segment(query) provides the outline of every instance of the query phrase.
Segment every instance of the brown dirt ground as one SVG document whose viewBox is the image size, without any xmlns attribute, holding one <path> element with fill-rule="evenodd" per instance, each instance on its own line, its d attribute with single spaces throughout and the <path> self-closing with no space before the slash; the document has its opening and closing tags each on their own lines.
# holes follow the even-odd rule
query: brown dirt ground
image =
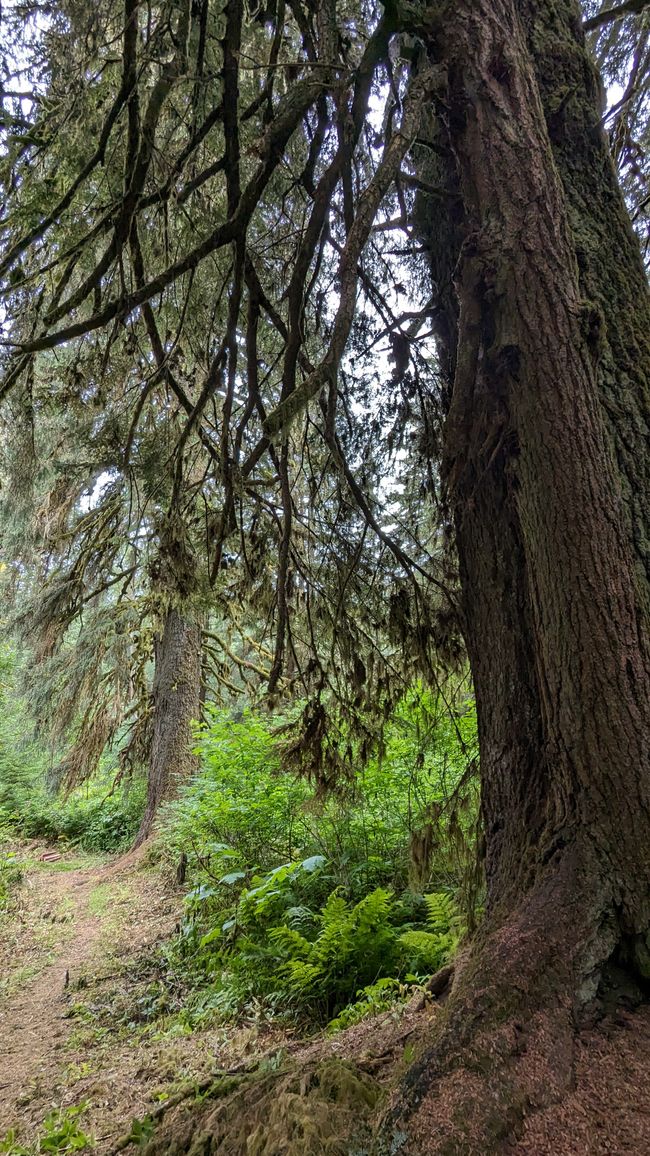
<svg viewBox="0 0 650 1156">
<path fill-rule="evenodd" d="M 261 1025 L 240 1029 L 207 1029 L 185 1034 L 125 1023 L 122 1012 L 152 946 L 169 935 L 178 918 L 181 894 L 138 854 L 107 863 L 99 859 L 65 854 L 54 864 L 40 860 L 44 848 L 34 847 L 25 852 L 26 872 L 15 912 L 0 922 L 0 1139 L 13 1128 L 21 1144 L 34 1143 L 48 1111 L 86 1104 L 79 1126 L 94 1138 L 97 1155 L 111 1153 L 134 1119 L 145 1117 L 186 1084 L 205 1081 L 215 1069 L 235 1069 L 263 1053 L 278 1053 L 302 1066 L 336 1056 L 356 1063 L 387 1087 L 400 1079 L 437 1013 L 435 1004 L 414 1000 L 409 1007 L 368 1020 L 334 1036 L 306 1042 Z M 633 1013 L 623 1013 L 579 1037 L 573 1062 L 573 1091 L 561 1101 L 528 1116 L 521 1135 L 500 1149 L 509 1156 L 650 1156 L 650 1006 Z M 194 1111 L 187 1100 L 166 1117 L 166 1131 Z M 423 1134 L 418 1127 L 418 1153 L 436 1153 L 435 1128 L 426 1128 L 431 1147 L 422 1146 Z"/>
<path fill-rule="evenodd" d="M 206 1073 L 256 1048 L 258 1033 L 254 1027 L 227 1035 L 222 1029 L 197 1031 L 190 1035 L 143 1029 L 120 1021 L 117 1012 L 129 997 L 130 974 L 136 984 L 140 965 L 156 942 L 169 936 L 179 916 L 181 893 L 137 855 L 110 862 L 65 853 L 55 864 L 41 861 L 45 847 L 32 847 L 25 854 L 25 879 L 18 893 L 16 911 L 0 922 L 0 1141 L 11 1128 L 21 1144 L 33 1144 L 49 1111 L 86 1103 L 78 1125 L 95 1139 L 95 1153 L 109 1153 L 134 1119 L 144 1117 L 181 1084 L 205 1078 Z M 116 1016 L 112 1025 L 105 1009 L 115 998 Z M 102 1007 L 102 1015 L 94 1016 L 95 1007 Z"/>
</svg>

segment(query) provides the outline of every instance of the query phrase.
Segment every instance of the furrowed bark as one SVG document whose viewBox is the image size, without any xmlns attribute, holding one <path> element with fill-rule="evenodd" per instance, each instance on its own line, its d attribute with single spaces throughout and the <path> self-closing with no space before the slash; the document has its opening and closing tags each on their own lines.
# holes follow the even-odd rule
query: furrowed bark
<svg viewBox="0 0 650 1156">
<path fill-rule="evenodd" d="M 535 70 L 553 156 L 565 194 L 568 218 L 577 260 L 580 289 L 585 301 L 584 330 L 593 352 L 597 384 L 618 469 L 636 559 L 639 588 L 646 612 L 650 606 L 650 302 L 646 274 L 615 172 L 606 135 L 601 124 L 604 102 L 602 82 L 586 48 L 577 0 L 519 0 L 519 8 Z"/>
<path fill-rule="evenodd" d="M 172 606 L 167 613 L 162 634 L 155 642 L 155 665 L 153 689 L 153 736 L 149 767 L 147 800 L 144 815 L 134 845 L 139 846 L 149 835 L 161 803 L 174 796 L 179 782 L 188 777 L 197 766 L 197 761 L 192 752 L 193 740 L 191 724 L 199 718 L 201 690 L 201 628 L 196 620 L 185 616 Z"/>
<path fill-rule="evenodd" d="M 641 437 L 650 358 L 644 353 L 643 300 L 634 319 L 618 317 L 635 308 L 629 297 L 639 289 L 637 255 L 600 135 L 588 156 L 577 160 L 586 225 L 575 240 L 579 198 L 554 154 L 536 71 L 515 0 L 463 0 L 417 29 L 434 58 L 447 64 L 446 124 L 450 159 L 447 175 L 460 192 L 462 211 L 448 217 L 434 263 L 453 379 L 445 439 L 445 472 L 456 528 L 467 642 L 477 695 L 488 896 L 487 919 L 420 1062 L 411 1070 L 379 1134 L 377 1152 L 494 1153 L 533 1108 L 562 1097 L 570 1085 L 575 1027 L 609 980 L 637 995 L 648 975 L 650 788 L 650 668 L 643 551 L 648 530 L 641 463 L 631 480 L 630 465 L 642 442 L 625 446 L 628 425 Z M 616 294 L 613 246 L 597 254 L 586 189 L 590 179 L 605 179 L 626 286 Z M 606 314 L 607 344 L 594 331 L 594 315 Z M 636 366 L 621 349 L 633 331 Z M 445 276 L 457 260 L 453 290 Z M 435 251 L 437 227 L 425 230 Z"/>
</svg>

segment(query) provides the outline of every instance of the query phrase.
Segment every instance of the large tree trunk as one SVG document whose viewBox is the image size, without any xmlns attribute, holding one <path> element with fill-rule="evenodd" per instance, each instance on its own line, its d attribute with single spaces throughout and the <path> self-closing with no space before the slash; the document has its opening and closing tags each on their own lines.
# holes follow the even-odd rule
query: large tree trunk
<svg viewBox="0 0 650 1156">
<path fill-rule="evenodd" d="M 153 733 L 149 767 L 147 802 L 141 825 L 134 846 L 139 846 L 149 835 L 160 804 L 174 795 L 178 783 L 188 776 L 197 766 L 197 761 L 192 752 L 193 740 L 191 723 L 199 719 L 201 688 L 201 629 L 195 618 L 184 617 L 178 609 L 171 607 L 166 615 L 162 636 L 155 640 L 153 696 Z"/>
<path fill-rule="evenodd" d="M 462 211 L 462 243 L 455 277 L 458 325 L 454 378 L 445 438 L 445 470 L 455 519 L 467 638 L 479 713 L 488 906 L 485 927 L 458 979 L 434 1040 L 409 1076 L 380 1137 L 387 1151 L 492 1153 L 526 1112 L 564 1093 L 570 1084 L 575 1026 L 608 985 L 650 978 L 648 931 L 650 924 L 650 673 L 645 566 L 648 542 L 646 464 L 635 461 L 648 429 L 647 384 L 650 366 L 643 324 L 619 314 L 644 308 L 640 266 L 596 125 L 590 156 L 575 158 L 583 182 L 565 190 L 553 153 L 520 11 L 539 32 L 528 5 L 509 0 L 458 0 L 438 24 L 418 29 L 433 55 L 447 66 L 446 117 Z M 578 247 L 574 239 L 580 197 L 588 213 L 589 172 L 616 210 L 616 249 L 597 267 L 589 224 Z M 602 334 L 596 300 L 606 313 L 608 338 Z M 619 361 L 626 340 L 634 341 L 634 356 Z"/>
<path fill-rule="evenodd" d="M 645 270 L 617 179 L 606 136 L 602 128 L 603 87 L 582 35 L 580 6 L 577 0 L 518 0 L 535 69 L 553 156 L 563 185 L 582 295 L 595 306 L 591 316 L 592 337 L 597 355 L 596 376 L 621 483 L 641 587 L 650 608 L 650 301 Z"/>
</svg>

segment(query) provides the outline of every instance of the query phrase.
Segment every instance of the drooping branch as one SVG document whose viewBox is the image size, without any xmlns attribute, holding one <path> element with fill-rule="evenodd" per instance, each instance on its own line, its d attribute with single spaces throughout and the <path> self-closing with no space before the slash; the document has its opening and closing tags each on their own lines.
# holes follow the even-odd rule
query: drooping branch
<svg viewBox="0 0 650 1156">
<path fill-rule="evenodd" d="M 327 383 L 335 382 L 355 315 L 358 279 L 357 266 L 361 254 L 371 232 L 376 214 L 417 134 L 425 99 L 433 78 L 433 70 L 423 70 L 412 82 L 404 103 L 404 108 L 400 126 L 387 145 L 376 172 L 358 201 L 356 216 L 348 234 L 339 269 L 339 303 L 327 352 L 312 374 L 276 407 L 267 417 L 264 428 L 267 437 L 273 438 L 285 430 Z"/>
</svg>

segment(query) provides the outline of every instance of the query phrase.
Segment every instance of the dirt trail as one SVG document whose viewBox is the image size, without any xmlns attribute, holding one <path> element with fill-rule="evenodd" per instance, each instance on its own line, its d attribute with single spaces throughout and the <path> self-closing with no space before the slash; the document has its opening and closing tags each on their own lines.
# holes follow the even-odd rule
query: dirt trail
<svg viewBox="0 0 650 1156">
<path fill-rule="evenodd" d="M 64 1019 L 69 1005 L 66 998 L 68 986 L 93 959 L 102 934 L 102 919 L 90 911 L 89 900 L 98 875 L 97 868 L 50 873 L 45 869 L 29 876 L 29 912 L 32 921 L 39 920 L 54 933 L 44 940 L 43 934 L 36 934 L 23 957 L 19 954 L 5 979 L 10 992 L 13 978 L 18 989 L 0 1005 L 0 1133 L 13 1122 L 6 1114 L 12 1113 L 25 1090 L 37 1080 L 43 1080 L 52 1065 L 59 1066 L 63 1042 L 67 1035 Z M 29 979 L 30 964 L 24 960 L 31 956 L 35 957 L 31 967 L 38 968 L 41 959 L 54 957 L 33 979 Z"/>
<path fill-rule="evenodd" d="M 32 849 L 25 861 L 25 876 L 18 893 L 17 910 L 0 922 L 0 1141 L 11 1128 L 22 1145 L 32 1143 L 43 1132 L 43 1121 L 51 1110 L 85 1104 L 81 1125 L 95 1139 L 95 1153 L 109 1152 L 116 1138 L 128 1129 L 132 1119 L 147 1114 L 165 1082 L 203 1072 L 214 1053 L 214 1043 L 198 1036 L 188 1040 L 147 1038 L 116 1009 L 120 999 L 128 1005 L 132 986 L 140 981 L 139 971 L 151 945 L 171 932 L 178 917 L 180 894 L 165 885 L 158 871 L 146 867 L 140 857 L 127 857 L 107 863 L 96 857 L 65 854 L 56 862 L 42 861 L 43 848 Z"/>
</svg>

